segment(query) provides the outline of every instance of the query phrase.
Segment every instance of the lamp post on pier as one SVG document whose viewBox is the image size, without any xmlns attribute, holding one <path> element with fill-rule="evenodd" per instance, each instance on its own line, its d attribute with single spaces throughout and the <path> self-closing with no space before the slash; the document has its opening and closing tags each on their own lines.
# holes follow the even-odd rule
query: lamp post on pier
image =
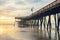
<svg viewBox="0 0 60 40">
<path fill-rule="evenodd" d="M 33 15 L 33 11 L 34 7 L 32 7 L 31 9 L 32 17 Z M 33 21 L 33 19 L 31 25 L 33 30 L 33 23 L 32 25 Z"/>
</svg>

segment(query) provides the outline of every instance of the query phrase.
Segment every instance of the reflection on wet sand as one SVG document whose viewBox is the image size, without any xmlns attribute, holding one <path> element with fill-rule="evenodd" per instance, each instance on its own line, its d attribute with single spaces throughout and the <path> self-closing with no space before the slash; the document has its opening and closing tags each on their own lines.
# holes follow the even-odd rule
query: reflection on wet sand
<svg viewBox="0 0 60 40">
<path fill-rule="evenodd" d="M 16 33 L 18 29 L 17 27 L 13 27 L 9 26 L 10 27 L 6 26 L 2 26 L 4 27 L 0 26 L 0 40 L 10 40 L 14 38 L 14 36 L 18 33 Z"/>
<path fill-rule="evenodd" d="M 50 33 L 45 30 L 47 29 L 43 30 L 38 30 L 35 28 L 31 29 L 33 28 L 28 27 L 24 28 L 16 27 L 0 27 L 0 40 L 59 40 L 58 33 L 57 33 L 53 31 L 52 31 L 51 35 Z"/>
</svg>

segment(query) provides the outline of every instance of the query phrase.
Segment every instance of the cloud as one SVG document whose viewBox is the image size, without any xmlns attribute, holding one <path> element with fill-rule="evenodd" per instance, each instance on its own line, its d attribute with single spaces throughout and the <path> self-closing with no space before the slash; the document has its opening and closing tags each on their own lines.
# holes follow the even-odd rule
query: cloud
<svg viewBox="0 0 60 40">
<path fill-rule="evenodd" d="M 41 2 L 43 0 L 33 0 L 34 3 Z"/>
<path fill-rule="evenodd" d="M 24 16 L 22 17 L 27 16 L 31 14 L 31 8 L 34 7 L 34 12 L 38 10 L 52 2 L 54 1 L 52 0 L 0 0 L 0 14 L 9 15 L 10 16 L 14 16 L 15 17 L 19 15 L 19 17 L 21 17 Z"/>
<path fill-rule="evenodd" d="M 25 1 L 21 0 L 15 0 L 15 4 L 24 5 L 25 5 Z"/>
<path fill-rule="evenodd" d="M 6 2 L 6 0 L 0 0 L 0 5 L 4 5 Z"/>
<path fill-rule="evenodd" d="M 25 0 L 29 3 L 36 3 L 41 2 L 41 0 Z"/>
<path fill-rule="evenodd" d="M 41 0 L 15 0 L 15 4 L 19 5 L 23 5 L 35 3 L 41 2 Z"/>
</svg>

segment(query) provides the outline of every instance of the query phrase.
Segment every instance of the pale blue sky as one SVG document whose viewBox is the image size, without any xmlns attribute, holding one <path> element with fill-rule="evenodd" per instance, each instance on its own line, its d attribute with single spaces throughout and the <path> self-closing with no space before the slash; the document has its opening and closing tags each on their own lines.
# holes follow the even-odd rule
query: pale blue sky
<svg viewBox="0 0 60 40">
<path fill-rule="evenodd" d="M 17 16 L 22 17 L 27 16 L 31 14 L 31 8 L 34 7 L 34 12 L 38 10 L 52 2 L 56 0 L 0 0 L 0 17 L 1 15 L 10 16 L 16 17 L 15 16 L 19 17 Z"/>
</svg>

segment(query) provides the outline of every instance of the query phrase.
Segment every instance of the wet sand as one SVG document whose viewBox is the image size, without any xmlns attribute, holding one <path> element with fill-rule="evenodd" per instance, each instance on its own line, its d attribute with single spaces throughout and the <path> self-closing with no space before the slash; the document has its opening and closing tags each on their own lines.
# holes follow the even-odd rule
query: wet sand
<svg viewBox="0 0 60 40">
<path fill-rule="evenodd" d="M 0 40 L 58 40 L 57 32 L 56 34 L 53 29 L 50 35 L 50 33 L 46 31 L 46 29 L 42 31 L 35 28 L 32 28 L 34 29 L 27 27 L 29 28 L 25 27 L 27 28 L 14 27 L 5 27 L 1 28 L 0 26 Z"/>
</svg>

